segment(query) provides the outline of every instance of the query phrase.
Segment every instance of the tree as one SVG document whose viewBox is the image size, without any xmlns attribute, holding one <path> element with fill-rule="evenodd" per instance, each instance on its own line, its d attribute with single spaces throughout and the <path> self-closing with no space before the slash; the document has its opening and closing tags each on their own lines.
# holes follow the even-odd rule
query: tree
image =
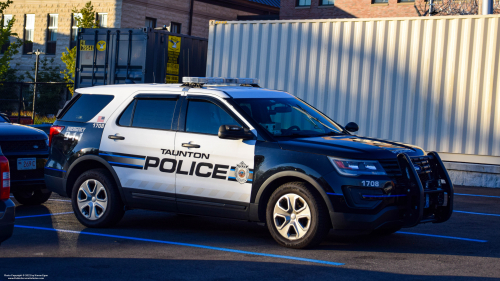
<svg viewBox="0 0 500 281">
<path fill-rule="evenodd" d="M 474 15 L 481 14 L 479 7 L 483 0 L 434 0 L 432 1 L 421 1 L 418 6 L 418 8 L 416 4 L 415 6 L 420 16 L 428 16 L 429 14 L 432 16 L 464 15 Z M 494 13 L 500 13 L 500 0 L 493 0 L 493 7 Z"/>
<path fill-rule="evenodd" d="M 15 54 L 17 54 L 23 42 L 18 38 L 17 39 L 17 34 L 12 32 L 12 28 L 15 22 L 15 18 L 13 17 L 4 28 L 3 23 L 1 23 L 0 34 L 0 47 L 4 51 L 2 56 L 0 58 L 0 81 L 6 81 L 7 78 L 12 76 L 12 71 L 10 67 L 10 62 Z M 6 1 L 8 2 L 0 2 L 0 15 L 2 15 L 4 11 L 9 5 L 13 3 L 11 0 Z M 11 38 L 14 38 L 13 42 L 10 42 Z"/>
<path fill-rule="evenodd" d="M 77 27 L 88 28 L 98 28 L 99 21 L 95 19 L 95 14 L 94 8 L 90 0 L 84 5 L 86 6 L 79 10 L 75 8 L 71 11 L 76 14 L 75 19 Z M 61 59 L 66 66 L 65 70 L 61 72 L 63 74 L 64 80 L 68 83 L 72 83 L 73 85 L 68 87 L 72 95 L 74 93 L 74 80 L 75 76 L 76 60 L 77 46 L 76 46 L 70 50 L 69 48 L 66 48 L 67 52 L 63 52 Z M 82 16 L 78 16 L 79 13 Z"/>
</svg>

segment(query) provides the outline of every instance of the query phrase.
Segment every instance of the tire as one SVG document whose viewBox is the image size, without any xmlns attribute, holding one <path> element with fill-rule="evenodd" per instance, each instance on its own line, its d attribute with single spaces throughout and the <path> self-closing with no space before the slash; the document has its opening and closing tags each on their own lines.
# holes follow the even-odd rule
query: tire
<svg viewBox="0 0 500 281">
<path fill-rule="evenodd" d="M 28 205 L 32 206 L 36 205 L 40 205 L 46 202 L 51 196 L 52 192 L 46 189 L 42 189 L 40 190 L 31 191 L 15 192 L 13 194 L 14 198 L 21 204 L 24 205 Z"/>
<path fill-rule="evenodd" d="M 390 235 L 402 229 L 402 227 L 391 227 L 389 228 L 385 228 L 377 229 L 373 231 L 372 231 L 371 235 L 376 236 L 385 236 Z"/>
<path fill-rule="evenodd" d="M 272 194 L 268 202 L 266 210 L 266 220 L 269 231 L 277 243 L 285 247 L 297 249 L 310 248 L 320 244 L 329 231 L 331 224 L 327 208 L 325 203 L 320 195 L 308 188 L 308 185 L 302 182 L 290 182 L 282 185 Z"/>
<path fill-rule="evenodd" d="M 120 221 L 124 214 L 124 205 L 121 198 L 114 180 L 110 173 L 105 169 L 93 169 L 85 172 L 77 179 L 73 187 L 71 201 L 75 215 L 81 224 L 88 227 L 95 228 L 100 228 L 111 227 Z"/>
</svg>

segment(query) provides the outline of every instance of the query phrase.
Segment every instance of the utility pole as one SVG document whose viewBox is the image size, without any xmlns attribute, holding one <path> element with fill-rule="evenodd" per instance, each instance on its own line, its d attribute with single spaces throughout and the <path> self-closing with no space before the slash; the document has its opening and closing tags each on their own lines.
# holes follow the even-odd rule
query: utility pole
<svg viewBox="0 0 500 281">
<path fill-rule="evenodd" d="M 493 0 L 483 0 L 482 7 L 482 15 L 494 14 L 493 13 Z"/>
<path fill-rule="evenodd" d="M 37 49 L 37 51 L 35 52 L 30 52 L 26 54 L 34 54 L 36 55 L 35 72 L 35 76 L 33 96 L 33 109 L 32 113 L 33 125 L 35 122 L 35 104 L 36 96 L 37 78 L 38 72 L 39 56 L 42 54 L 46 54 Z"/>
</svg>

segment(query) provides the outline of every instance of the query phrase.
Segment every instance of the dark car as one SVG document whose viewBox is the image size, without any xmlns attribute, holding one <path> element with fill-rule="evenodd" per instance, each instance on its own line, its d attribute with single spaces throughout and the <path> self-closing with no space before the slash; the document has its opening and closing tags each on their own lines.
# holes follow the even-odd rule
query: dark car
<svg viewBox="0 0 500 281">
<path fill-rule="evenodd" d="M 359 128 L 354 122 L 341 126 L 305 102 L 287 93 L 260 88 L 254 79 L 184 77 L 186 84 L 150 85 L 145 84 L 104 86 L 78 89 L 73 99 L 58 115 L 50 133 L 51 144 L 49 160 L 44 172 L 47 186 L 60 195 L 70 197 L 77 220 L 87 227 L 108 227 L 118 222 L 127 209 L 151 209 L 195 215 L 221 217 L 266 223 L 273 238 L 281 245 L 293 248 L 311 247 L 321 242 L 331 228 L 338 232 L 385 235 L 423 223 L 442 223 L 450 218 L 453 208 L 453 186 L 438 153 L 425 151 L 417 146 L 353 135 Z M 223 86 L 224 82 L 240 86 Z"/>
<path fill-rule="evenodd" d="M 48 155 L 48 136 L 43 131 L 27 126 L 12 123 L 2 115 L 0 115 L 0 147 L 2 147 L 4 156 L 8 159 L 10 167 L 10 188 L 15 198 L 20 204 L 29 205 L 38 205 L 47 201 L 51 195 L 51 191 L 47 190 L 45 186 L 44 175 L 44 167 L 46 163 Z"/>
<path fill-rule="evenodd" d="M 6 157 L 2 153 L 1 146 L 0 148 L 0 244 L 4 241 L 8 239 L 12 235 L 13 231 L 15 216 L 15 205 L 10 198 L 10 176 L 9 163 Z"/>
</svg>

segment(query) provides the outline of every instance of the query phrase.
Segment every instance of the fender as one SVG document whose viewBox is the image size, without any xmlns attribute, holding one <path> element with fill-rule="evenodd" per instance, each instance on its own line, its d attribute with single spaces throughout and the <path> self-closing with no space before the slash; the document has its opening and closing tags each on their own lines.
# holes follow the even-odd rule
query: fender
<svg viewBox="0 0 500 281">
<path fill-rule="evenodd" d="M 66 173 L 65 180 L 67 185 L 67 180 L 72 171 L 75 166 L 84 161 L 91 160 L 99 162 L 105 166 L 111 174 L 113 177 L 118 188 L 121 198 L 124 203 L 126 202 L 125 199 L 124 193 L 119 179 L 116 173 L 112 167 L 107 161 L 100 157 L 95 155 L 85 155 L 80 157 L 72 163 Z"/>
<path fill-rule="evenodd" d="M 289 176 L 300 178 L 307 182 L 317 190 L 322 197 L 327 206 L 328 210 L 330 214 L 334 212 L 334 210 L 329 198 L 325 191 L 317 181 L 312 177 L 300 172 L 294 171 L 283 171 L 275 174 L 269 177 L 260 187 L 256 196 L 254 204 L 250 204 L 250 208 L 256 210 L 250 210 L 251 221 L 255 219 L 258 221 L 258 206 L 262 195 L 265 190 L 273 181 L 282 177 L 291 177 Z"/>
</svg>

